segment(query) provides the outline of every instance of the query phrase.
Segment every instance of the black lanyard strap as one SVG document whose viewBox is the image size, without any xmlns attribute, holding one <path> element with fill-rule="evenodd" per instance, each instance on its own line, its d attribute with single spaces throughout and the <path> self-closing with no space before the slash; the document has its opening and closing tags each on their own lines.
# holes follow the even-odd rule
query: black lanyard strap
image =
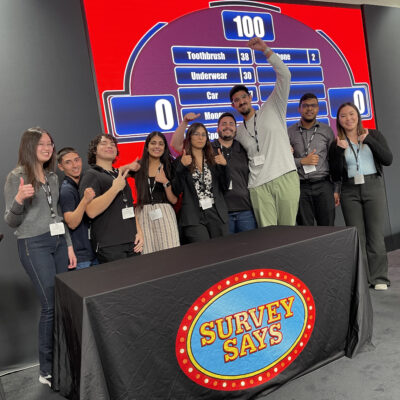
<svg viewBox="0 0 400 400">
<path fill-rule="evenodd" d="M 46 199 L 50 209 L 51 217 L 54 219 L 56 216 L 56 214 L 53 207 L 53 200 L 49 183 L 46 176 L 45 177 L 45 183 L 41 185 L 43 190 L 44 190 L 46 197 Z"/>
<path fill-rule="evenodd" d="M 357 148 L 357 154 L 355 151 L 352 144 L 347 136 L 346 135 L 346 139 L 352 152 L 353 152 L 356 162 L 357 171 L 359 171 L 359 154 L 361 145 L 360 144 L 359 138 L 358 136 L 357 143 L 358 143 Z"/>
<path fill-rule="evenodd" d="M 247 128 L 247 125 L 245 120 L 243 120 L 243 123 L 247 132 L 251 138 L 252 137 L 255 141 L 257 146 L 257 150 L 258 154 L 260 151 L 259 147 L 258 134 L 256 127 L 256 123 L 257 113 L 255 113 L 254 116 L 254 131 L 255 135 L 253 137 Z"/>
<path fill-rule="evenodd" d="M 114 181 L 117 177 L 119 173 L 118 169 L 112 168 L 112 171 L 109 171 L 104 169 L 102 170 L 110 176 L 111 176 Z M 122 198 L 122 199 L 125 205 L 125 207 L 128 207 L 127 202 L 128 204 L 128 200 L 125 193 L 125 188 L 121 190 Z"/>
<path fill-rule="evenodd" d="M 313 140 L 315 136 L 316 132 L 318 128 L 319 127 L 315 126 L 312 134 L 307 144 L 304 134 L 303 136 L 304 131 L 303 127 L 299 126 L 299 128 L 302 138 L 305 150 L 305 156 L 308 156 L 310 148 L 311 143 Z"/>
</svg>

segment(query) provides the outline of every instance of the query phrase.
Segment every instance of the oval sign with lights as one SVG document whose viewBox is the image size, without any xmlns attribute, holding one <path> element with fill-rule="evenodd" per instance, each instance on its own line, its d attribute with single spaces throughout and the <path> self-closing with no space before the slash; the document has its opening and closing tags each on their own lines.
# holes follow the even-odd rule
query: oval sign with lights
<svg viewBox="0 0 400 400">
<path fill-rule="evenodd" d="M 310 291 L 302 281 L 293 275 L 283 271 L 274 269 L 259 269 L 245 271 L 231 276 L 217 283 L 201 295 L 190 308 L 183 319 L 179 329 L 176 341 L 176 354 L 180 367 L 189 378 L 198 384 L 211 389 L 229 391 L 241 390 L 262 384 L 278 375 L 290 365 L 307 345 L 313 330 L 315 321 L 315 307 L 313 297 Z"/>
</svg>

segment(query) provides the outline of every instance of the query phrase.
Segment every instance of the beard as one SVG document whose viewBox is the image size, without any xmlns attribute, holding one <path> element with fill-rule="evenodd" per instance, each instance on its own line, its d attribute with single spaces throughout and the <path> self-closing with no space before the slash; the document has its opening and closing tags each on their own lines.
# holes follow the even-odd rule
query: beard
<svg viewBox="0 0 400 400">
<path fill-rule="evenodd" d="M 223 131 L 222 130 L 218 130 L 219 137 L 223 140 L 226 141 L 233 141 L 235 134 L 235 133 L 233 130 L 227 129 Z"/>
<path fill-rule="evenodd" d="M 310 118 L 302 117 L 302 120 L 307 123 L 310 123 L 316 121 L 316 117 L 312 118 Z"/>
</svg>

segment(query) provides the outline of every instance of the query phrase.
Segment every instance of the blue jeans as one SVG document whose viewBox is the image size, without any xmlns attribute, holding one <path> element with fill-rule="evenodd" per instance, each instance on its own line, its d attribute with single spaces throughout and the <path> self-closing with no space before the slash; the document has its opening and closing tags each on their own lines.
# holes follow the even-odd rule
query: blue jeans
<svg viewBox="0 0 400 400">
<path fill-rule="evenodd" d="M 77 267 L 76 268 L 77 270 L 86 268 L 92 266 L 97 265 L 99 264 L 99 260 L 98 262 L 97 258 L 92 259 L 94 260 L 88 261 L 84 261 L 77 263 Z"/>
<path fill-rule="evenodd" d="M 54 289 L 55 275 L 59 273 L 67 271 L 69 262 L 66 241 L 64 235 L 56 236 L 51 236 L 49 232 L 38 236 L 24 239 L 18 239 L 18 251 L 21 262 L 32 282 L 41 304 L 41 313 L 39 323 L 39 353 L 40 375 L 52 374 L 53 344 L 54 306 Z"/>
<path fill-rule="evenodd" d="M 252 210 L 246 210 L 248 211 L 230 212 L 228 213 L 229 217 L 229 229 L 230 233 L 236 233 L 251 230 L 257 228 L 257 223 L 254 214 Z"/>
</svg>

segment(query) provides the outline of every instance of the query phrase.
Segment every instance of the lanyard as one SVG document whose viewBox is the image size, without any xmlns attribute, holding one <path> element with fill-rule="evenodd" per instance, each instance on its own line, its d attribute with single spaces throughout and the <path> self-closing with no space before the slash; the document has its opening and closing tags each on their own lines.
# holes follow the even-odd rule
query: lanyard
<svg viewBox="0 0 400 400">
<path fill-rule="evenodd" d="M 306 141 L 303 135 L 304 131 L 304 130 L 300 125 L 299 128 L 302 138 L 305 150 L 305 156 L 308 156 L 309 151 L 311 143 L 313 140 L 315 135 L 318 128 L 319 127 L 315 126 L 312 134 L 307 144 Z"/>
<path fill-rule="evenodd" d="M 152 186 L 151 182 L 150 177 L 148 177 L 148 183 L 151 200 L 152 205 L 153 203 L 153 192 L 157 183 L 157 182 L 154 176 L 154 182 Z M 160 162 L 160 164 L 157 170 L 156 174 L 160 172 L 162 164 Z"/>
<path fill-rule="evenodd" d="M 48 205 L 49 205 L 51 216 L 54 219 L 56 216 L 53 206 L 53 201 L 52 197 L 51 190 L 49 183 L 46 176 L 45 177 L 45 184 L 42 184 L 41 186 L 45 193 Z"/>
<path fill-rule="evenodd" d="M 349 145 L 349 146 L 353 153 L 356 161 L 357 171 L 359 171 L 359 154 L 361 145 L 360 144 L 359 137 L 357 140 L 358 143 L 357 148 L 357 154 L 355 151 L 352 144 L 346 135 L 346 139 Z"/>
<path fill-rule="evenodd" d="M 102 170 L 114 179 L 112 180 L 115 180 L 118 175 L 118 170 L 114 168 L 112 168 L 112 172 L 104 169 Z M 128 200 L 124 192 L 125 188 L 121 191 L 122 195 L 122 199 L 124 203 L 126 208 L 128 207 L 127 202 L 128 204 Z M 117 176 L 115 176 L 116 174 Z"/>
<path fill-rule="evenodd" d="M 254 116 L 254 128 L 255 136 L 252 136 L 250 132 L 249 132 L 247 128 L 246 122 L 247 121 L 243 120 L 243 124 L 244 124 L 246 130 L 250 136 L 250 137 L 254 138 L 257 146 L 257 150 L 258 154 L 260 152 L 258 139 L 258 135 L 256 127 L 256 123 L 257 113 L 255 113 Z"/>
</svg>

